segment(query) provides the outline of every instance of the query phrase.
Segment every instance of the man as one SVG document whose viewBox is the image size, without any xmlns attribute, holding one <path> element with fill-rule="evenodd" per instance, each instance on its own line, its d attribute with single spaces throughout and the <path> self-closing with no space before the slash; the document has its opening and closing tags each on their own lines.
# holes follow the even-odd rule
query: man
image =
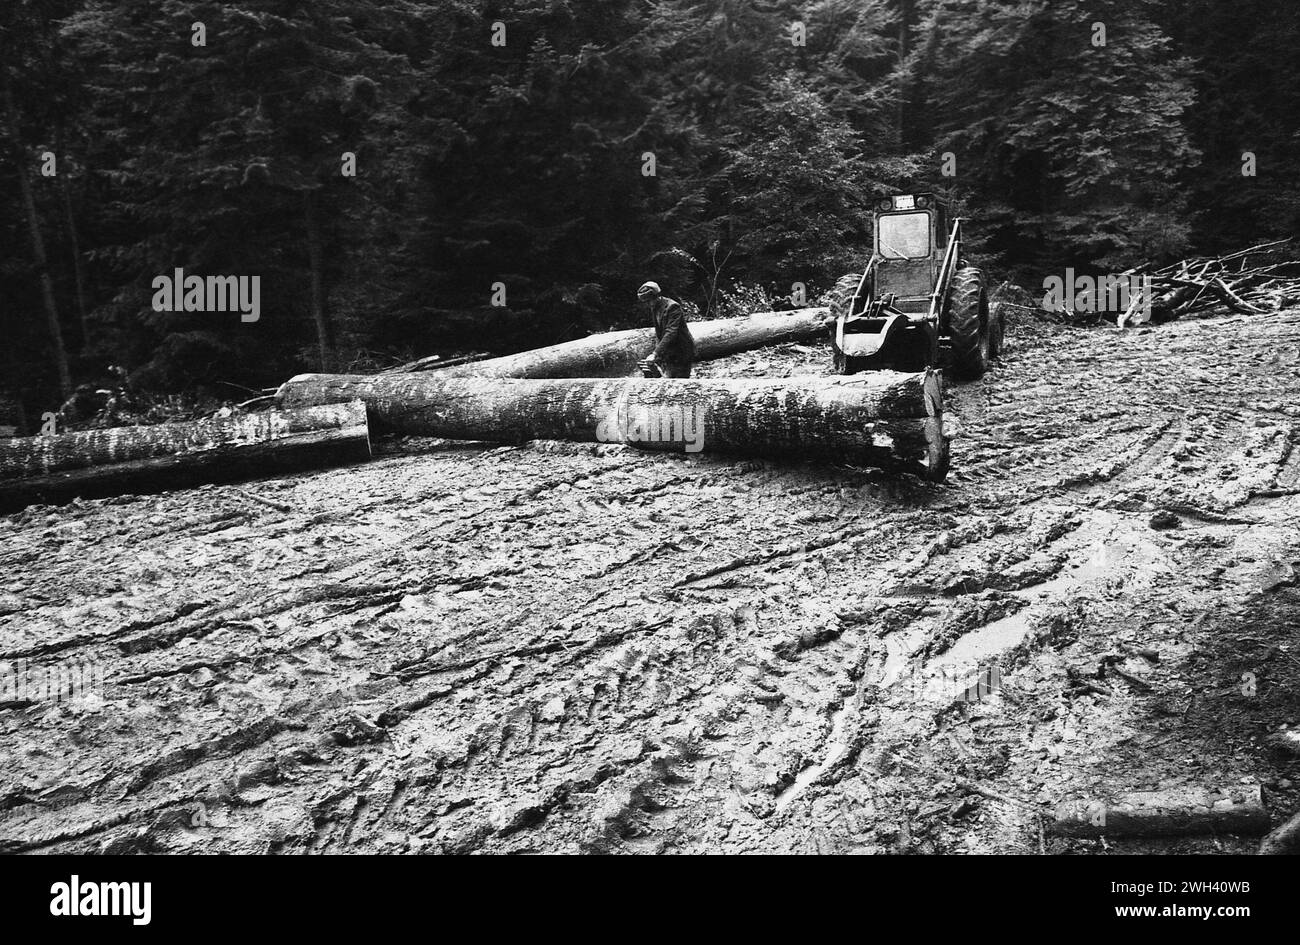
<svg viewBox="0 0 1300 945">
<path fill-rule="evenodd" d="M 687 323 L 685 313 L 678 302 L 662 295 L 660 288 L 656 282 L 645 282 L 637 291 L 638 300 L 649 304 L 657 341 L 656 347 L 650 356 L 640 363 L 648 376 L 662 376 L 668 378 L 685 378 L 690 376 L 695 353 L 694 342 Z"/>
</svg>

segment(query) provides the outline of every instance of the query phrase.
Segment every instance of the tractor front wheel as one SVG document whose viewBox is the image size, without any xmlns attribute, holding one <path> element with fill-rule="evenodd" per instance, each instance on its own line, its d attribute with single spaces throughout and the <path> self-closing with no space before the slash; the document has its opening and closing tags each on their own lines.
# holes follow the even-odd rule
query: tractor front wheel
<svg viewBox="0 0 1300 945">
<path fill-rule="evenodd" d="M 988 305 L 981 272 L 975 268 L 963 268 L 956 273 L 950 290 L 948 327 L 951 349 L 951 366 L 954 377 L 960 380 L 974 380 L 982 377 L 987 370 L 991 355 Z"/>
</svg>

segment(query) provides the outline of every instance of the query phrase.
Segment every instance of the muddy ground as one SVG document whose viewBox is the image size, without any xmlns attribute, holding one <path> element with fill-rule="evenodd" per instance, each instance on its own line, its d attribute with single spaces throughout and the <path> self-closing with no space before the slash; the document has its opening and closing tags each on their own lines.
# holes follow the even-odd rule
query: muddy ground
<svg viewBox="0 0 1300 945">
<path fill-rule="evenodd" d="M 53 852 L 959 852 L 1250 851 L 1258 839 L 1215 836 L 1136 841 L 1059 839 L 1049 829 L 1058 805 L 1148 788 L 1259 783 L 1276 822 L 1300 808 L 1300 768 L 1275 744 L 1279 730 L 1300 726 L 1299 496 L 1300 310 L 1267 317 L 1221 317 L 1126 333 L 1013 322 L 1006 360 L 983 381 L 951 391 L 958 431 L 949 481 L 937 487 L 860 468 L 641 453 L 621 446 L 536 443 L 517 448 L 406 440 L 365 466 L 228 486 L 32 509 L 0 520 L 0 659 L 31 671 L 87 664 L 104 672 L 102 688 L 77 702 L 12 699 L 0 705 L 0 850 Z M 788 346 L 703 365 L 704 376 L 826 372 L 826 349 Z M 962 696 L 973 675 L 994 666 L 995 691 Z"/>
</svg>

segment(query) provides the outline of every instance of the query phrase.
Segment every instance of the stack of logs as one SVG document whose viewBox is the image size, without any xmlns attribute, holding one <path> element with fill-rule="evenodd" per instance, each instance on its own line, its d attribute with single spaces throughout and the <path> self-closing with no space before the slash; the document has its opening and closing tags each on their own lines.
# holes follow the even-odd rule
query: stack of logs
<svg viewBox="0 0 1300 945">
<path fill-rule="evenodd" d="M 265 413 L 231 415 L 192 423 L 98 430 L 0 441 L 0 511 L 35 503 L 171 488 L 329 466 L 369 458 L 371 425 L 377 432 L 516 443 L 541 438 L 616 442 L 645 448 L 820 459 L 906 470 L 931 480 L 943 479 L 948 462 L 939 376 L 933 372 L 750 380 L 645 380 L 625 377 L 654 345 L 652 330 L 607 333 L 507 357 L 443 367 L 429 358 L 375 376 L 300 375 L 278 390 L 275 408 Z M 827 309 L 817 308 L 705 322 L 692 327 L 700 360 L 822 335 L 830 322 Z"/>
</svg>

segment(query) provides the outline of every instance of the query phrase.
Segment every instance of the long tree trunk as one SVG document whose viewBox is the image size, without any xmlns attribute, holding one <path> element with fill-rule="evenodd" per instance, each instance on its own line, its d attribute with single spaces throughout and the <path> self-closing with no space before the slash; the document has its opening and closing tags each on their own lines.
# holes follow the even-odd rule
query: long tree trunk
<svg viewBox="0 0 1300 945">
<path fill-rule="evenodd" d="M 1197 788 L 1182 788 L 1125 794 L 1112 802 L 1081 802 L 1064 805 L 1049 826 L 1053 833 L 1075 837 L 1187 835 L 1211 833 L 1263 834 L 1269 829 L 1269 817 L 1258 786 L 1234 785 L 1220 792 Z"/>
<path fill-rule="evenodd" d="M 323 243 L 315 191 L 303 190 L 303 200 L 310 273 L 310 284 L 309 303 L 316 330 L 321 371 L 329 371 L 333 365 L 333 335 L 326 308 L 323 268 Z"/>
<path fill-rule="evenodd" d="M 523 352 L 509 356 L 443 368 L 432 358 L 422 359 L 385 372 L 391 374 L 434 369 L 439 377 L 496 377 L 537 378 L 626 376 L 654 349 L 655 338 L 653 329 L 632 329 L 593 335 L 573 341 Z M 832 320 L 827 308 L 805 308 L 787 312 L 759 313 L 747 316 L 691 323 L 689 327 L 695 342 L 697 360 L 709 360 L 764 346 L 813 338 L 824 333 Z"/>
<path fill-rule="evenodd" d="M 275 397 L 282 406 L 292 407 L 359 399 L 365 402 L 375 431 L 430 435 L 455 439 L 515 442 L 537 438 L 621 442 L 652 449 L 734 452 L 799 459 L 813 457 L 874 466 L 906 465 L 927 478 L 943 478 L 947 464 L 947 443 L 943 433 L 941 385 L 937 373 L 900 374 L 886 371 L 847 377 L 739 380 L 649 380 L 454 378 L 437 372 L 370 376 L 299 375 L 282 386 Z"/>
<path fill-rule="evenodd" d="M 80 241 L 68 178 L 64 165 L 64 129 L 61 121 L 56 130 L 55 154 L 59 164 L 58 180 L 69 240 L 75 286 L 75 299 L 77 308 L 81 338 L 81 351 L 87 346 L 87 303 L 84 273 L 80 248 Z"/>
<path fill-rule="evenodd" d="M 24 432 L 28 429 L 26 418 L 26 406 L 20 393 L 19 373 L 16 346 L 11 344 L 0 344 L 0 399 L 8 398 L 15 413 L 14 435 Z M 5 330 L 4 320 L 0 319 L 0 333 Z M 10 430 L 0 431 L 0 441 Z"/>
<path fill-rule="evenodd" d="M 16 151 L 16 165 L 20 194 L 28 226 L 34 261 L 40 280 L 52 352 L 59 380 L 61 396 L 66 400 L 72 393 L 72 382 L 46 250 L 27 164 L 28 157 L 19 137 L 17 112 L 11 88 L 6 84 L 4 91 L 8 130 Z"/>
<path fill-rule="evenodd" d="M 915 111 L 913 101 L 915 94 L 915 78 L 907 73 L 907 59 L 911 54 L 911 28 L 915 12 L 913 0 L 898 0 L 898 60 L 896 66 L 900 88 L 898 88 L 898 114 L 896 122 L 900 147 L 907 148 L 913 138 L 911 131 Z"/>
<path fill-rule="evenodd" d="M 12 509 L 35 502 L 61 501 L 77 496 L 100 496 L 128 492 L 140 492 L 334 465 L 367 459 L 370 455 L 369 433 L 364 404 L 351 402 L 190 422 L 94 430 L 0 441 L 0 509 Z"/>
</svg>

